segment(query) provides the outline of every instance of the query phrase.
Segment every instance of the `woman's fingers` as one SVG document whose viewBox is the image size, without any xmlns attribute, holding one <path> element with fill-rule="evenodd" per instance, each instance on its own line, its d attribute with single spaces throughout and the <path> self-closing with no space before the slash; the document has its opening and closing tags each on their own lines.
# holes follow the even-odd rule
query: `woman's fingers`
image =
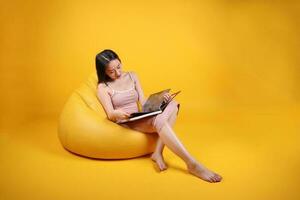
<svg viewBox="0 0 300 200">
<path fill-rule="evenodd" d="M 167 96 L 165 94 L 164 96 L 164 101 L 167 102 L 168 100 Z"/>
<path fill-rule="evenodd" d="M 123 118 L 128 118 L 130 115 L 128 112 L 121 110 L 121 114 Z"/>
<path fill-rule="evenodd" d="M 164 94 L 164 99 L 165 101 L 169 101 L 171 97 L 172 96 L 168 93 Z"/>
</svg>

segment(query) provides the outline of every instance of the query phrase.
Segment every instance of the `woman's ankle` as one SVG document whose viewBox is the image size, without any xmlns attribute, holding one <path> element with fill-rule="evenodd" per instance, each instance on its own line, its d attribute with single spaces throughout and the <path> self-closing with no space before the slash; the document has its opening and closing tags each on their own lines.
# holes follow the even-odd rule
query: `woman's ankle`
<svg viewBox="0 0 300 200">
<path fill-rule="evenodd" d="M 194 158 L 190 159 L 186 161 L 186 165 L 188 169 L 195 168 L 197 166 L 198 162 L 194 159 L 192 159 Z"/>
<path fill-rule="evenodd" d="M 162 152 L 158 151 L 154 151 L 151 156 L 153 157 L 157 157 L 161 156 L 162 158 L 162 155 L 163 157 Z"/>
<path fill-rule="evenodd" d="M 162 155 L 163 154 L 163 150 L 158 150 L 158 149 L 154 151 L 153 154 L 156 155 Z"/>
</svg>

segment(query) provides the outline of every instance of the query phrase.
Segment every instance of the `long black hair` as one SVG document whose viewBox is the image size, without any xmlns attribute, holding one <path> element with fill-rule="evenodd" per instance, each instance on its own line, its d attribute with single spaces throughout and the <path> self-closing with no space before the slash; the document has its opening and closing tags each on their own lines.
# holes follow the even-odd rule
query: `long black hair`
<svg viewBox="0 0 300 200">
<path fill-rule="evenodd" d="M 114 51 L 109 49 L 106 49 L 96 55 L 96 60 L 95 58 L 96 64 L 96 68 L 98 79 L 98 84 L 104 82 L 104 83 L 112 81 L 108 75 L 106 75 L 105 70 L 109 62 L 115 59 L 118 59 L 120 62 L 121 64 L 121 61 L 119 57 Z"/>
</svg>

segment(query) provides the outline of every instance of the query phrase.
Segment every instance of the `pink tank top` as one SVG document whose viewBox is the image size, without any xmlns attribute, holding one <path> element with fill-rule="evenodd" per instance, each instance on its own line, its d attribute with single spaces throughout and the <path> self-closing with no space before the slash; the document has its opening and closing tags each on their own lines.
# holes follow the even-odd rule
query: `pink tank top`
<svg viewBox="0 0 300 200">
<path fill-rule="evenodd" d="M 108 86 L 112 91 L 111 98 L 114 109 L 120 109 L 124 111 L 129 113 L 138 112 L 138 103 L 137 105 L 138 99 L 138 94 L 135 87 L 135 82 L 132 77 L 130 72 L 128 72 L 131 79 L 133 83 L 131 88 L 127 90 L 123 90 L 121 91 L 115 90 L 107 84 Z"/>
</svg>

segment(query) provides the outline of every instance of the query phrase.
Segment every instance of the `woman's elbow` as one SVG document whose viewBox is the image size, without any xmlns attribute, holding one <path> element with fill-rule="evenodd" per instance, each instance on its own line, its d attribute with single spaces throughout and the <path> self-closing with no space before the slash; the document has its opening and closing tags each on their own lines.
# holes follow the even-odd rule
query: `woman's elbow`
<svg viewBox="0 0 300 200">
<path fill-rule="evenodd" d="M 116 122 L 116 120 L 113 114 L 114 113 L 111 113 L 107 114 L 108 121 L 109 120 L 113 122 Z"/>
</svg>

